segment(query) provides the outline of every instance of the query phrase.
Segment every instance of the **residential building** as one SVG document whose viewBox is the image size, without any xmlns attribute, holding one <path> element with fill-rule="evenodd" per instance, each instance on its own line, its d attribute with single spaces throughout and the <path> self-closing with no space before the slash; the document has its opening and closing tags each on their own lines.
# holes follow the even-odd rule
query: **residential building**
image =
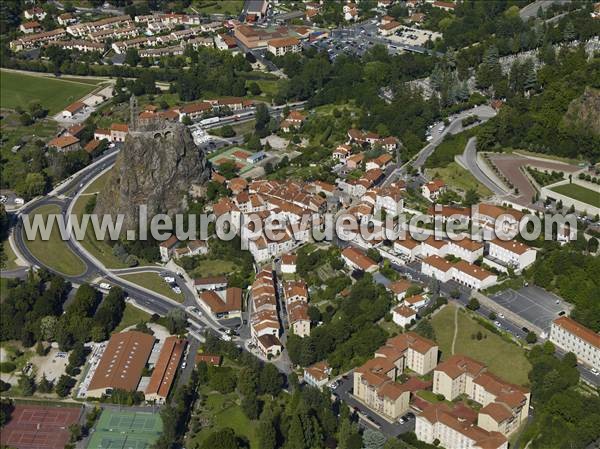
<svg viewBox="0 0 600 449">
<path fill-rule="evenodd" d="M 63 117 L 70 118 L 71 118 L 77 114 L 84 111 L 86 109 L 86 105 L 83 102 L 77 101 L 67 106 L 62 112 Z"/>
<path fill-rule="evenodd" d="M 299 111 L 293 110 L 288 115 L 285 119 L 281 122 L 280 127 L 284 132 L 290 132 L 291 130 L 300 128 L 306 119 L 306 114 Z"/>
<path fill-rule="evenodd" d="M 137 390 L 145 366 L 148 360 L 156 339 L 151 335 L 136 331 L 129 331 L 113 334 L 108 343 L 91 380 L 86 393 L 88 397 L 100 398 L 104 395 L 110 395 L 114 389 L 118 389 L 132 392 Z"/>
<path fill-rule="evenodd" d="M 127 135 L 129 131 L 128 125 L 119 123 L 112 123 L 110 129 L 111 141 L 116 142 L 124 142 Z"/>
<path fill-rule="evenodd" d="M 242 290 L 237 287 L 229 287 L 224 291 L 204 290 L 199 294 L 199 298 L 212 315 L 219 319 L 240 317 L 242 309 Z"/>
<path fill-rule="evenodd" d="M 438 355 L 439 351 L 436 343 L 413 332 L 406 332 L 395 337 L 388 339 L 385 344 L 375 352 L 375 357 L 385 357 L 392 361 L 398 370 L 397 375 L 404 373 L 406 369 L 412 370 L 420 375 L 424 375 L 435 369 L 438 359 Z"/>
<path fill-rule="evenodd" d="M 404 299 L 408 290 L 413 284 L 409 281 L 405 279 L 400 279 L 389 284 L 387 287 L 394 295 L 396 300 L 400 302 Z"/>
<path fill-rule="evenodd" d="M 41 32 L 42 28 L 38 21 L 31 21 L 29 22 L 21 23 L 19 27 L 20 31 L 26 34 L 35 33 Z"/>
<path fill-rule="evenodd" d="M 456 7 L 456 3 L 444 1 L 435 1 L 432 3 L 432 7 L 442 9 L 449 12 L 453 12 L 454 11 Z"/>
<path fill-rule="evenodd" d="M 9 47 L 14 51 L 20 51 L 26 49 L 34 48 L 52 41 L 59 40 L 67 35 L 63 28 L 59 28 L 50 31 L 32 34 L 20 37 L 10 42 Z"/>
<path fill-rule="evenodd" d="M 164 241 L 159 244 L 159 251 L 161 258 L 161 262 L 168 262 L 172 255 L 175 248 L 179 242 L 175 235 L 171 235 L 168 239 Z"/>
<path fill-rule="evenodd" d="M 63 49 L 70 50 L 75 50 L 80 51 L 86 53 L 95 51 L 100 52 L 104 52 L 104 44 L 80 39 L 76 39 L 72 40 L 57 40 L 46 43 L 49 45 L 57 46 Z"/>
<path fill-rule="evenodd" d="M 484 364 L 463 355 L 452 355 L 434 369 L 433 393 L 443 395 L 448 400 L 453 400 L 462 394 L 483 406 L 479 411 L 477 425 L 487 431 L 498 432 L 507 437 L 513 433 L 527 419 L 529 411 L 530 392 L 524 388 L 506 382 L 489 372 Z"/>
<path fill-rule="evenodd" d="M 442 282 L 448 282 L 452 277 L 452 264 L 445 259 L 437 255 L 432 255 L 425 258 L 422 262 L 421 271 L 424 275 L 429 276 L 438 280 Z"/>
<path fill-rule="evenodd" d="M 146 401 L 153 401 L 160 404 L 165 403 L 176 376 L 179 365 L 184 353 L 187 341 L 174 336 L 170 336 L 165 339 L 157 361 L 152 372 L 149 382 L 144 392 Z"/>
<path fill-rule="evenodd" d="M 472 264 L 478 259 L 483 257 L 484 251 L 484 244 L 466 237 L 455 240 L 448 240 L 446 248 L 446 254 L 462 259 Z"/>
<path fill-rule="evenodd" d="M 303 379 L 305 383 L 314 387 L 318 388 L 322 390 L 325 385 L 329 382 L 329 377 L 331 373 L 331 369 L 326 361 L 320 361 L 308 367 L 304 368 L 303 375 Z"/>
<path fill-rule="evenodd" d="M 219 291 L 224 290 L 227 286 L 227 278 L 224 276 L 215 276 L 211 277 L 198 278 L 194 280 L 194 286 L 197 291 L 209 290 L 212 291 Z"/>
<path fill-rule="evenodd" d="M 379 169 L 384 170 L 393 160 L 392 156 L 386 153 L 384 153 L 374 159 L 367 162 L 366 165 L 366 170 Z"/>
<path fill-rule="evenodd" d="M 63 26 L 66 26 L 76 22 L 78 20 L 70 13 L 62 13 L 64 14 L 60 14 L 57 18 L 58 23 Z"/>
<path fill-rule="evenodd" d="M 64 134 L 51 140 L 48 144 L 48 147 L 56 150 L 60 152 L 65 152 L 76 151 L 80 149 L 80 141 L 78 138 L 68 134 Z"/>
<path fill-rule="evenodd" d="M 359 18 L 359 13 L 358 6 L 354 3 L 348 3 L 343 6 L 343 10 L 344 18 L 347 21 L 358 21 L 360 17 Z"/>
<path fill-rule="evenodd" d="M 405 297 L 403 301 L 404 305 L 409 307 L 416 311 L 427 305 L 428 299 L 425 295 L 417 294 L 418 295 L 413 295 Z"/>
<path fill-rule="evenodd" d="M 262 335 L 256 339 L 257 347 L 263 356 L 268 357 L 276 357 L 282 352 L 283 346 L 279 339 L 275 336 L 271 334 Z"/>
<path fill-rule="evenodd" d="M 366 272 L 372 273 L 378 270 L 378 265 L 371 259 L 360 251 L 350 246 L 343 250 L 341 254 L 342 258 L 348 266 L 352 269 L 360 270 Z"/>
<path fill-rule="evenodd" d="M 518 273 L 535 262 L 537 253 L 536 250 L 521 242 L 514 240 L 507 240 L 495 239 L 487 242 L 488 250 L 484 262 L 500 271 L 507 272 L 511 269 Z"/>
<path fill-rule="evenodd" d="M 452 279 L 470 288 L 477 290 L 483 290 L 497 283 L 497 276 L 483 268 L 469 263 L 463 260 L 453 264 Z"/>
<path fill-rule="evenodd" d="M 197 353 L 195 356 L 195 363 L 196 365 L 203 362 L 209 365 L 216 366 L 220 366 L 222 361 L 222 357 L 218 355 L 201 353 Z"/>
<path fill-rule="evenodd" d="M 421 242 L 417 241 L 408 235 L 403 239 L 399 239 L 395 241 L 393 245 L 393 249 L 398 253 L 406 257 L 410 261 L 421 255 Z"/>
<path fill-rule="evenodd" d="M 47 14 L 42 8 L 38 7 L 34 7 L 24 11 L 24 15 L 26 19 L 31 19 L 44 20 L 47 15 Z"/>
<path fill-rule="evenodd" d="M 345 163 L 347 158 L 351 155 L 352 151 L 352 149 L 350 145 L 339 145 L 334 151 L 332 155 L 333 159 L 337 160 L 343 163 Z"/>
<path fill-rule="evenodd" d="M 302 49 L 301 43 L 299 39 L 294 37 L 285 37 L 283 38 L 272 39 L 267 42 L 267 50 L 271 53 L 276 56 L 282 56 L 288 53 L 299 53 Z"/>
<path fill-rule="evenodd" d="M 422 185 L 421 190 L 422 195 L 430 201 L 434 201 L 438 199 L 447 189 L 446 185 L 443 180 L 439 179 L 435 179 L 431 181 Z"/>
<path fill-rule="evenodd" d="M 500 432 L 488 432 L 477 425 L 467 407 L 457 405 L 452 409 L 444 403 L 429 405 L 416 419 L 415 432 L 418 440 L 431 444 L 435 443 L 447 449 L 508 449 L 508 440 Z"/>
<path fill-rule="evenodd" d="M 416 320 L 417 315 L 416 311 L 412 308 L 405 305 L 401 305 L 396 307 L 392 310 L 392 314 L 393 322 L 402 327 L 405 328 L 413 322 L 413 320 Z"/>
<path fill-rule="evenodd" d="M 594 332 L 590 329 L 565 316 L 562 316 L 553 321 L 550 333 L 550 341 L 563 350 L 569 352 L 573 352 L 579 361 L 600 371 L 600 335 Z"/>
</svg>

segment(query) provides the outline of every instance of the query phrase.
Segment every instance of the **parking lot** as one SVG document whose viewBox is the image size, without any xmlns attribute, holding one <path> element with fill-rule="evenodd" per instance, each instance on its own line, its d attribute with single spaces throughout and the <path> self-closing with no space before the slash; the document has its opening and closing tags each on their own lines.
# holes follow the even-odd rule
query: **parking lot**
<svg viewBox="0 0 600 449">
<path fill-rule="evenodd" d="M 394 42 L 407 45 L 420 46 L 424 46 L 429 41 L 435 42 L 433 41 L 443 38 L 441 34 L 436 32 L 408 27 L 403 27 L 393 35 L 388 37 L 388 39 Z"/>
<path fill-rule="evenodd" d="M 557 296 L 537 286 L 528 286 L 517 291 L 510 289 L 492 296 L 491 299 L 506 308 L 549 333 L 552 321 L 558 317 L 560 312 L 564 312 L 567 316 L 570 312 L 572 306 Z"/>
</svg>

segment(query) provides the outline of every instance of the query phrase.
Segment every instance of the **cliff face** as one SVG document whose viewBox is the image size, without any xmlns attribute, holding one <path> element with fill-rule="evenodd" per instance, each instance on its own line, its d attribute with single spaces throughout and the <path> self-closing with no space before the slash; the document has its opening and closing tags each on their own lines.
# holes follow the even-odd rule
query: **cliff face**
<svg viewBox="0 0 600 449">
<path fill-rule="evenodd" d="M 571 102 L 567 111 L 564 117 L 563 124 L 567 127 L 577 126 L 587 129 L 593 134 L 600 135 L 600 90 L 587 87 L 582 95 Z"/>
<path fill-rule="evenodd" d="M 124 215 L 124 229 L 137 229 L 139 205 L 147 205 L 148 221 L 156 214 L 165 213 L 171 215 L 184 210 L 186 195 L 192 184 L 202 184 L 208 180 L 210 175 L 209 164 L 204 155 L 196 146 L 188 129 L 183 124 L 175 124 L 161 129 L 131 132 L 128 136 L 114 166 L 111 170 L 108 181 L 98 196 L 95 210 L 96 214 Z"/>
</svg>

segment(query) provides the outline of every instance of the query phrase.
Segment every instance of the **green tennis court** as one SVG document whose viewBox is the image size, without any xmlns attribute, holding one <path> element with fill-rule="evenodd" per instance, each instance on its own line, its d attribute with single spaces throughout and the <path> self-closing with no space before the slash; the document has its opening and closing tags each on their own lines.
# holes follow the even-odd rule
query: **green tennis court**
<svg viewBox="0 0 600 449">
<path fill-rule="evenodd" d="M 123 411 L 105 409 L 102 413 L 88 444 L 87 449 L 149 449 L 158 438 L 162 431 L 162 423 L 159 413 Z"/>
</svg>

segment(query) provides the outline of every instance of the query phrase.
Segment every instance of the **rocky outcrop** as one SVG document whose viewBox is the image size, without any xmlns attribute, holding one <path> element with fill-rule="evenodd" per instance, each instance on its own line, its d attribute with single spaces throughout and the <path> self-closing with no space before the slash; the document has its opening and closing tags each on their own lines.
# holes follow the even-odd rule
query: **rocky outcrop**
<svg viewBox="0 0 600 449">
<path fill-rule="evenodd" d="M 95 210 L 96 214 L 122 214 L 124 218 L 123 229 L 137 229 L 138 221 L 138 212 L 141 205 L 146 205 L 149 219 L 154 215 L 162 213 L 172 215 L 185 210 L 187 194 L 193 184 L 203 184 L 209 179 L 210 171 L 209 164 L 201 150 L 197 148 L 187 127 L 181 124 L 164 124 L 150 127 L 143 130 L 130 131 L 114 166 L 111 170 L 108 181 L 98 196 Z"/>
<path fill-rule="evenodd" d="M 600 135 L 600 90 L 589 87 L 587 87 L 582 95 L 571 102 L 567 111 L 564 117 L 564 125 L 567 127 L 580 127 L 588 130 L 595 135 Z"/>
</svg>

